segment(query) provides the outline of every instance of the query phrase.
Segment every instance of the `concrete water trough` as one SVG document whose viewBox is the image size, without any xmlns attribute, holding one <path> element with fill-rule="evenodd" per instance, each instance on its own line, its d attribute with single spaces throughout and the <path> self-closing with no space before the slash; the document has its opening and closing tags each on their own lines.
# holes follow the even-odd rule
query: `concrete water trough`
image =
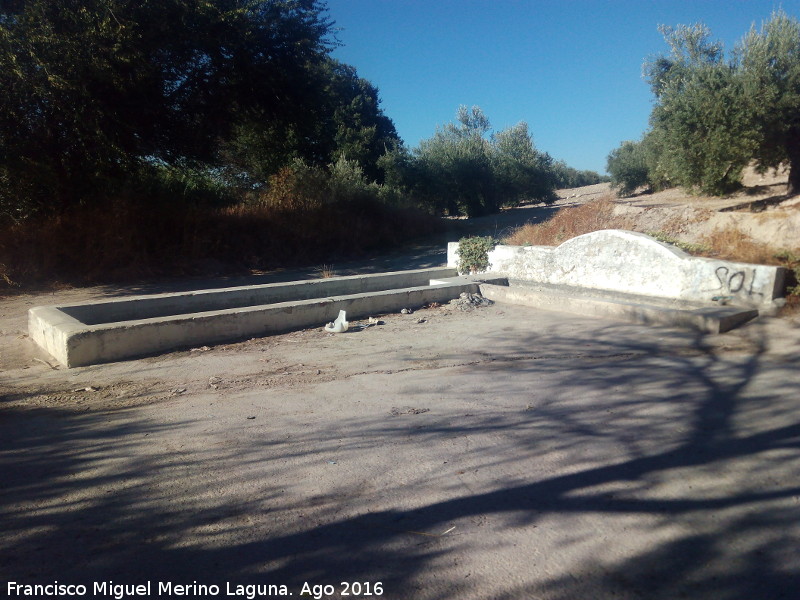
<svg viewBox="0 0 800 600">
<path fill-rule="evenodd" d="M 347 311 L 348 318 L 355 319 L 435 302 L 447 302 L 464 292 L 477 293 L 479 282 L 487 279 L 458 277 L 454 268 L 433 268 L 366 275 L 350 276 L 292 282 L 132 297 L 96 302 L 57 306 L 42 306 L 29 309 L 29 331 L 31 338 L 63 365 L 73 367 L 102 363 L 200 345 L 245 339 L 321 325 L 334 319 L 340 310 Z"/>
<path fill-rule="evenodd" d="M 620 230 L 602 230 L 575 237 L 557 246 L 498 246 L 488 255 L 489 269 L 497 276 L 506 277 L 510 285 L 502 286 L 487 284 L 480 287 L 481 294 L 492 300 L 589 316 L 605 317 L 645 324 L 687 327 L 707 333 L 725 332 L 763 314 L 772 315 L 781 307 L 786 272 L 785 268 L 695 257 L 644 234 Z M 449 243 L 448 248 L 448 265 L 456 266 L 458 259 L 458 243 Z"/>
</svg>

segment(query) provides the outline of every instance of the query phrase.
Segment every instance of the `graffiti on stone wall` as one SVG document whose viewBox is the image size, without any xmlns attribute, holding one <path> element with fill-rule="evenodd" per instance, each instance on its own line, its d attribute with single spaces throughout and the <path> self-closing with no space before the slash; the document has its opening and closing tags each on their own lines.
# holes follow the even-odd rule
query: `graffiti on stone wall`
<svg viewBox="0 0 800 600">
<path fill-rule="evenodd" d="M 750 297 L 759 296 L 763 298 L 764 294 L 755 290 L 755 277 L 756 273 L 754 269 L 733 269 L 726 266 L 720 266 L 715 269 L 715 275 L 720 287 L 714 288 L 727 294 L 735 295 L 742 294 Z"/>
</svg>

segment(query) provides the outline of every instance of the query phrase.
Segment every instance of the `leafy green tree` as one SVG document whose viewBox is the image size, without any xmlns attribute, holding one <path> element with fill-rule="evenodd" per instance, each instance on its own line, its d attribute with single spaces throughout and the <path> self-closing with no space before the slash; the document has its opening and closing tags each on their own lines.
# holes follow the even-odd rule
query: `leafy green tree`
<svg viewBox="0 0 800 600">
<path fill-rule="evenodd" d="M 758 144 L 754 155 L 762 169 L 778 166 L 786 160 L 790 166 L 788 193 L 792 195 L 800 193 L 800 22 L 782 11 L 776 11 L 759 31 L 753 26 L 736 49 L 734 63 L 743 80 L 743 85 L 751 102 L 753 126 L 758 135 Z"/>
<path fill-rule="evenodd" d="M 378 89 L 369 81 L 358 76 L 355 68 L 331 59 L 324 64 L 329 83 L 325 94 L 332 119 L 325 119 L 325 123 L 332 123 L 333 143 L 332 158 L 344 157 L 359 164 L 367 179 L 382 182 L 384 175 L 378 164 L 378 159 L 390 149 L 398 145 L 400 140 L 392 120 L 386 116 L 381 108 Z"/>
<path fill-rule="evenodd" d="M 297 160 L 322 168 L 341 157 L 358 162 L 368 180 L 383 182 L 384 174 L 377 161 L 380 157 L 400 143 L 394 124 L 381 110 L 378 89 L 366 79 L 360 78 L 354 68 L 328 57 L 307 70 L 306 113 L 303 118 L 282 121 L 273 119 L 259 111 L 253 111 L 235 126 L 232 136 L 222 144 L 222 156 L 232 172 L 245 174 L 255 184 L 262 183 L 283 167 Z"/>
<path fill-rule="evenodd" d="M 33 0 L 0 4 L 0 183 L 5 204 L 19 203 L 20 194 L 30 204 L 73 203 L 114 189 L 119 183 L 156 164 L 217 163 L 221 141 L 229 138 L 236 127 L 255 119 L 267 123 L 277 136 L 296 129 L 301 134 L 311 129 L 316 81 L 308 75 L 310 68 L 325 61 L 332 46 L 331 24 L 324 15 L 324 5 L 314 0 L 248 0 L 132 2 L 124 0 Z"/>
<path fill-rule="evenodd" d="M 435 211 L 452 215 L 460 214 L 475 216 L 497 212 L 503 206 L 512 206 L 524 199 L 547 201 L 552 199 L 555 183 L 551 157 L 535 148 L 527 124 L 523 123 L 491 135 L 491 126 L 488 118 L 479 107 L 461 106 L 458 110 L 455 123 L 450 123 L 439 129 L 432 138 L 422 141 L 411 153 L 394 152 L 391 159 L 391 181 L 399 181 L 415 198 Z"/>
<path fill-rule="evenodd" d="M 704 193 L 723 194 L 740 187 L 741 171 L 753 157 L 757 144 L 757 131 L 752 127 L 750 101 L 744 92 L 741 80 L 727 65 L 713 65 L 697 69 L 679 92 L 666 92 L 655 107 L 651 116 L 652 135 L 658 139 L 661 146 L 659 165 L 673 183 L 687 187 L 697 186 Z"/>
<path fill-rule="evenodd" d="M 667 56 L 658 57 L 645 65 L 645 71 L 657 100 L 650 118 L 651 130 L 649 136 L 659 149 L 658 168 L 672 184 L 699 188 L 703 193 L 722 194 L 739 187 L 742 169 L 752 157 L 757 144 L 757 134 L 752 123 L 753 101 L 735 67 L 725 62 L 721 43 L 709 41 L 709 31 L 703 24 L 674 28 L 660 28 L 672 52 Z M 626 176 L 635 180 L 636 169 L 631 169 Z M 636 156 L 639 165 L 644 158 L 643 150 Z"/>
<path fill-rule="evenodd" d="M 787 161 L 790 166 L 788 193 L 800 194 L 800 21 L 779 10 L 759 30 L 753 27 L 736 48 L 731 58 L 726 61 L 721 43 L 711 41 L 708 27 L 697 25 L 661 29 L 670 50 L 669 54 L 656 57 L 645 64 L 645 73 L 657 100 L 651 115 L 646 156 L 651 179 L 697 188 L 706 193 L 723 194 L 739 186 L 742 168 L 754 158 L 761 170 L 777 167 Z"/>
<path fill-rule="evenodd" d="M 554 161 L 549 154 L 538 151 L 535 147 L 532 136 L 529 131 L 527 123 L 522 122 L 492 135 L 493 168 L 503 206 L 515 205 L 524 200 L 538 200 L 548 202 L 555 201 L 556 174 L 553 167 Z"/>
<path fill-rule="evenodd" d="M 478 107 L 468 108 L 462 105 L 458 110 L 457 123 L 450 123 L 439 129 L 431 139 L 421 141 L 414 153 L 417 173 L 422 176 L 414 187 L 427 204 L 437 211 L 453 215 L 460 214 L 475 216 L 496 212 L 499 208 L 499 196 L 494 177 L 489 140 L 484 137 L 490 129 L 489 120 Z"/>
</svg>

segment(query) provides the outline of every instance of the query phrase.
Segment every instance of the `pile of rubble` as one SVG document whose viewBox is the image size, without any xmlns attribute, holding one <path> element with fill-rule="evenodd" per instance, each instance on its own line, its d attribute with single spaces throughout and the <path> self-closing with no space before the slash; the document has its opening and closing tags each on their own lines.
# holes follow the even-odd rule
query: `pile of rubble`
<svg viewBox="0 0 800 600">
<path fill-rule="evenodd" d="M 462 292 L 459 298 L 450 300 L 449 305 L 463 311 L 470 311 L 478 307 L 489 306 L 493 304 L 493 301 L 485 298 L 479 293 L 473 294 L 466 292 Z"/>
</svg>

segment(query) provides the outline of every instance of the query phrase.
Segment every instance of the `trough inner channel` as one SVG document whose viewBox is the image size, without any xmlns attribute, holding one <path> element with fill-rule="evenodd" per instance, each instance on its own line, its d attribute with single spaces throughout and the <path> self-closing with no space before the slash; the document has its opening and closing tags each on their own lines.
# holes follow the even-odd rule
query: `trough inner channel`
<svg viewBox="0 0 800 600">
<path fill-rule="evenodd" d="M 425 269 L 418 272 L 401 272 L 376 275 L 344 277 L 284 283 L 159 295 L 81 305 L 63 306 L 58 309 L 86 325 L 95 325 L 188 314 L 265 305 L 278 303 L 422 286 L 429 285 L 431 278 L 455 276 L 455 269 L 440 269 L 441 272 Z"/>
</svg>

